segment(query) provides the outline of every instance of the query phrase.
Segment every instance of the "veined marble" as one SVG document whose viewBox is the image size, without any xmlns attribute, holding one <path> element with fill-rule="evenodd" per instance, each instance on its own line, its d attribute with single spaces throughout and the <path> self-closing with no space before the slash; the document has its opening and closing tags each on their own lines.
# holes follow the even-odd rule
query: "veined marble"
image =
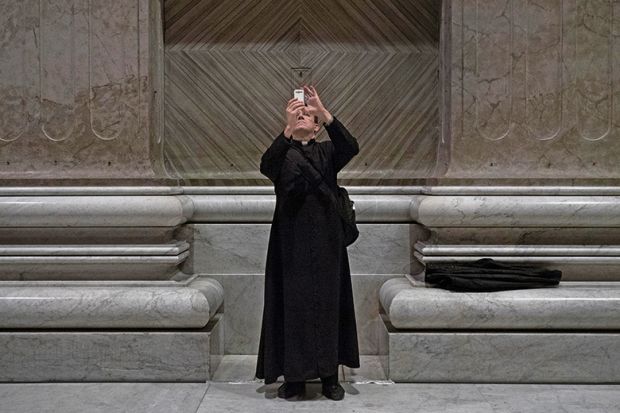
<svg viewBox="0 0 620 413">
<path fill-rule="evenodd" d="M 167 279 L 178 271 L 178 267 L 190 254 L 186 250 L 178 255 L 111 256 L 106 255 L 92 256 L 0 256 L 0 280 L 13 280 L 17 281 L 34 280 L 87 280 L 91 279 L 104 280 L 156 280 Z"/>
<path fill-rule="evenodd" d="M 389 379 L 398 382 L 511 383 L 620 383 L 620 334 L 615 333 L 559 332 L 529 332 L 423 331 L 419 330 L 404 332 L 392 329 L 387 325 L 385 332 L 389 337 Z"/>
<path fill-rule="evenodd" d="M 591 245 L 595 246 L 602 245 L 620 245 L 620 227 L 557 227 L 551 226 L 549 227 L 433 227 L 430 242 L 439 245 L 452 245 L 456 244 L 473 247 L 477 245 L 503 245 L 508 246 L 531 245 L 549 245 L 561 247 L 564 241 L 568 246 L 575 245 Z"/>
<path fill-rule="evenodd" d="M 415 252 L 414 255 L 418 260 L 426 264 L 431 263 L 448 263 L 471 262 L 486 258 L 491 258 L 497 261 L 509 263 L 522 263 L 526 264 L 530 263 L 552 265 L 582 264 L 597 265 L 616 265 L 620 264 L 620 257 L 616 256 L 580 256 L 576 257 L 570 256 L 539 256 L 541 255 L 525 256 L 522 253 L 514 256 L 497 256 L 489 254 L 485 254 L 477 256 L 470 255 L 464 256 L 426 256 Z"/>
<path fill-rule="evenodd" d="M 274 186 L 260 186 L 182 186 L 183 194 L 192 195 L 275 195 Z M 345 185 L 349 194 L 362 195 L 410 195 L 424 193 L 425 186 L 365 186 Z"/>
<path fill-rule="evenodd" d="M 620 227 L 620 197 L 616 196 L 472 196 L 414 196 L 411 212 L 412 218 L 417 222 L 429 227 L 545 227 L 549 226 L 560 227 Z"/>
<path fill-rule="evenodd" d="M 15 265 L 28 265 L 37 266 L 43 264 L 57 265 L 70 264 L 78 265 L 99 264 L 112 264 L 116 265 L 135 264 L 162 264 L 175 266 L 182 262 L 188 255 L 188 251 L 175 256 L 151 256 L 147 255 L 143 256 L 109 256 L 105 255 L 99 256 L 0 256 L 0 263 L 6 266 Z M 1 271 L 8 271 L 8 269 L 4 269 Z"/>
<path fill-rule="evenodd" d="M 616 186 L 593 185 L 589 186 L 569 185 L 530 185 L 524 181 L 523 185 L 442 185 L 404 186 L 367 186 L 345 185 L 348 192 L 353 195 L 599 195 L 620 195 L 620 187 Z M 189 195 L 275 195 L 273 186 L 181 186 L 182 193 Z M 35 191 L 55 190 L 65 190 L 60 186 L 59 188 L 39 188 Z M 13 189 L 9 188 L 7 194 L 18 194 L 14 192 L 20 188 Z M 0 194 L 3 194 L 3 188 L 0 188 Z M 30 188 L 22 188 L 27 192 Z M 94 186 L 93 191 L 98 190 Z M 102 187 L 102 191 L 108 190 Z"/>
<path fill-rule="evenodd" d="M 267 223 L 254 224 L 240 223 L 229 224 L 221 223 L 210 223 L 208 224 L 194 224 L 194 258 L 193 267 L 195 273 L 216 274 L 264 274 L 269 235 L 271 225 Z M 383 224 L 379 223 L 359 223 L 360 238 L 348 248 L 349 259 L 352 274 L 405 274 L 410 272 L 412 261 L 411 257 L 413 224 L 405 223 Z"/>
<path fill-rule="evenodd" d="M 206 297 L 209 304 L 209 311 L 210 317 L 213 317 L 220 308 L 224 300 L 224 291 L 222 285 L 216 280 L 212 278 L 200 276 L 194 276 L 187 284 L 191 289 L 195 289 L 201 292 Z"/>
<path fill-rule="evenodd" d="M 150 287 L 74 287 L 67 286 L 49 287 L 4 287 L 0 288 L 0 328 L 161 328 L 191 328 L 204 327 L 210 319 L 209 300 L 199 290 L 192 288 Z"/>
<path fill-rule="evenodd" d="M 89 258 L 101 256 L 174 256 L 180 255 L 189 249 L 190 245 L 184 241 L 177 241 L 177 242 L 166 244 L 150 244 L 104 245 L 26 245 L 0 245 L 0 259 L 12 256 L 53 256 L 57 257 L 64 256 L 84 256 Z"/>
<path fill-rule="evenodd" d="M 70 196 L 80 195 L 84 196 L 89 195 L 120 195 L 124 196 L 133 195 L 178 195 L 183 193 L 183 188 L 172 186 L 168 187 L 164 186 L 73 186 L 66 187 L 60 186 L 31 186 L 29 187 L 25 186 L 23 187 L 0 187 L 0 196 Z"/>
<path fill-rule="evenodd" d="M 275 195 L 258 195 L 254 194 L 248 195 L 239 195 L 235 194 L 225 195 L 190 195 L 194 209 L 191 222 L 271 222 L 276 202 Z M 407 195 L 361 195 L 351 195 L 351 199 L 355 202 L 357 222 L 411 222 L 410 212 L 412 197 Z"/>
<path fill-rule="evenodd" d="M 538 186 L 528 185 L 524 180 L 524 185 L 515 185 L 511 186 L 501 185 L 492 185 L 482 186 L 476 185 L 450 186 L 444 185 L 428 186 L 422 187 L 421 193 L 427 195 L 511 195 L 515 196 L 522 195 L 560 195 L 599 196 L 603 195 L 612 196 L 616 196 L 620 195 L 620 187 L 616 186 L 560 186 L 556 185 Z"/>
<path fill-rule="evenodd" d="M 545 288 L 491 292 L 457 293 L 437 288 L 428 288 L 412 286 L 406 279 L 390 279 L 380 289 L 380 300 L 393 326 L 398 329 L 502 329 L 513 330 L 524 329 L 605 330 L 620 330 L 620 283 L 561 282 L 558 288 Z"/>
<path fill-rule="evenodd" d="M 449 132 L 442 144 L 446 177 L 471 178 L 609 178 L 618 176 L 620 152 L 620 110 L 617 104 L 620 76 L 619 7 L 616 1 L 568 1 L 518 2 L 510 0 L 488 0 L 484 2 L 465 0 L 452 0 L 451 4 L 450 43 L 443 57 L 449 69 L 450 89 L 445 107 Z"/>
<path fill-rule="evenodd" d="M 161 126 L 152 120 L 159 109 L 152 102 L 161 88 L 152 78 L 159 75 L 153 71 L 161 54 L 163 35 L 154 28 L 163 24 L 156 10 L 161 7 L 160 1 L 142 0 L 115 2 L 112 8 L 106 3 L 23 0 L 18 2 L 4 1 L 0 3 L 0 27 L 4 27 L 0 51 L 0 111 L 3 115 L 0 125 L 2 178 L 152 178 L 163 172 L 160 133 Z"/>
<path fill-rule="evenodd" d="M 620 273 L 620 247 L 616 245 L 537 245 L 533 244 L 519 245 L 512 244 L 504 245 L 480 245 L 469 239 L 465 245 L 451 244 L 430 244 L 420 241 L 415 244 L 414 256 L 422 265 L 448 263 L 465 263 L 472 262 L 485 258 L 490 258 L 498 262 L 539 266 L 560 270 L 564 281 L 594 281 L 617 280 Z M 603 241 L 599 232 L 590 230 L 589 242 Z M 475 228 L 468 231 L 478 233 L 479 229 Z M 586 234 L 580 234 L 584 240 Z M 563 238 L 557 237 L 554 242 Z M 454 242 L 459 240 L 450 240 Z"/>
<path fill-rule="evenodd" d="M 203 382 L 207 381 L 221 359 L 222 316 L 218 315 L 203 328 L 174 330 L 168 329 L 144 330 L 109 330 L 91 331 L 77 330 L 55 331 L 0 331 L 0 366 L 0 382 L 83 382 L 88 381 L 99 382 L 116 381 L 139 382 Z"/>
<path fill-rule="evenodd" d="M 107 196 L 103 197 L 93 196 L 48 196 L 14 197 L 0 197 L 0 227 L 124 227 L 174 226 L 184 223 L 192 214 L 192 204 L 189 198 L 182 196 Z"/>
<path fill-rule="evenodd" d="M 415 245 L 415 250 L 426 257 L 451 255 L 456 256 L 486 255 L 487 256 L 565 256 L 569 257 L 584 256 L 620 256 L 620 246 L 610 245 L 499 245 L 448 245 L 442 244 L 438 245 L 428 244 L 422 241 L 418 241 Z"/>
<path fill-rule="evenodd" d="M 226 315 L 224 322 L 226 354 L 257 354 L 259 345 L 261 317 L 263 305 L 264 283 L 264 274 L 213 274 L 207 276 L 218 281 L 222 285 L 224 293 L 224 305 L 222 311 Z M 384 282 L 396 276 L 392 274 L 358 274 L 352 277 L 353 296 L 358 330 L 358 341 L 360 354 L 378 354 L 381 348 L 382 330 L 379 314 L 378 292 Z"/>
<path fill-rule="evenodd" d="M 211 274 L 264 274 L 270 227 L 270 223 L 249 224 L 245 223 L 227 224 L 223 223 L 205 224 L 192 224 L 193 230 L 193 248 L 194 252 L 193 263 L 193 269 L 194 273 Z"/>
</svg>

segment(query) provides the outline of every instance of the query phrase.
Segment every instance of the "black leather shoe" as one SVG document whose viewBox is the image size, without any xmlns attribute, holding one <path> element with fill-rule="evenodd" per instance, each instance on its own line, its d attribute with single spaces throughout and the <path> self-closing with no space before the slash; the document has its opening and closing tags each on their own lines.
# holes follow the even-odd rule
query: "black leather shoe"
<svg viewBox="0 0 620 413">
<path fill-rule="evenodd" d="M 296 396 L 303 397 L 305 392 L 305 382 L 285 382 L 277 389 L 277 396 L 280 398 L 288 399 Z"/>
<path fill-rule="evenodd" d="M 345 392 L 342 386 L 338 383 L 334 384 L 327 385 L 323 384 L 322 387 L 322 394 L 328 398 L 336 401 L 344 399 Z"/>
</svg>

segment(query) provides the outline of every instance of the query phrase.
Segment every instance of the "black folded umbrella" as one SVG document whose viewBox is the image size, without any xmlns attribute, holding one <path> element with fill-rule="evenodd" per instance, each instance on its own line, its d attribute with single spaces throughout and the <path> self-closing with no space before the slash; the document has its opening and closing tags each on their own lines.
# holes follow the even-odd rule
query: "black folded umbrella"
<svg viewBox="0 0 620 413">
<path fill-rule="evenodd" d="M 505 290 L 549 287 L 558 286 L 563 272 L 559 270 L 552 270 L 531 266 L 506 264 L 497 262 L 489 258 L 484 258 L 474 262 L 459 264 L 436 264 L 430 263 L 426 265 L 425 282 L 433 286 L 454 291 L 469 292 L 485 292 Z"/>
</svg>

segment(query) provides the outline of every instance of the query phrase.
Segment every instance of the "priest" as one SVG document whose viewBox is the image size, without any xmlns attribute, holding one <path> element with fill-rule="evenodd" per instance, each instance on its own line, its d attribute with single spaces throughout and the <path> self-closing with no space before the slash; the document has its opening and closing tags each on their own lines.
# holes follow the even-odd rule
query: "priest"
<svg viewBox="0 0 620 413">
<path fill-rule="evenodd" d="M 314 86 L 304 86 L 305 103 L 295 99 L 290 100 L 286 108 L 286 126 L 261 157 L 260 171 L 274 183 L 276 202 L 269 239 L 265 275 L 264 301 L 256 375 L 270 385 L 283 375 L 285 381 L 278 389 L 278 396 L 283 398 L 304 397 L 306 380 L 321 378 L 323 395 L 334 400 L 343 400 L 344 390 L 338 381 L 339 364 L 354 368 L 360 367 L 356 322 L 349 264 L 342 223 L 334 202 L 337 191 L 337 174 L 359 151 L 358 143 L 341 122 L 325 108 Z M 317 143 L 316 136 L 322 125 L 331 139 Z"/>
</svg>

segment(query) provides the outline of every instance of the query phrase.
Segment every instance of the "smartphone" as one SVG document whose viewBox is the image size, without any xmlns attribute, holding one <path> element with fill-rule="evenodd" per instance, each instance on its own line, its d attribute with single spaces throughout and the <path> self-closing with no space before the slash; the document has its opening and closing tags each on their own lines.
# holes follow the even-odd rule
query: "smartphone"
<svg viewBox="0 0 620 413">
<path fill-rule="evenodd" d="M 304 103 L 305 104 L 304 90 L 302 89 L 295 89 L 294 92 L 294 98 Z"/>
</svg>

